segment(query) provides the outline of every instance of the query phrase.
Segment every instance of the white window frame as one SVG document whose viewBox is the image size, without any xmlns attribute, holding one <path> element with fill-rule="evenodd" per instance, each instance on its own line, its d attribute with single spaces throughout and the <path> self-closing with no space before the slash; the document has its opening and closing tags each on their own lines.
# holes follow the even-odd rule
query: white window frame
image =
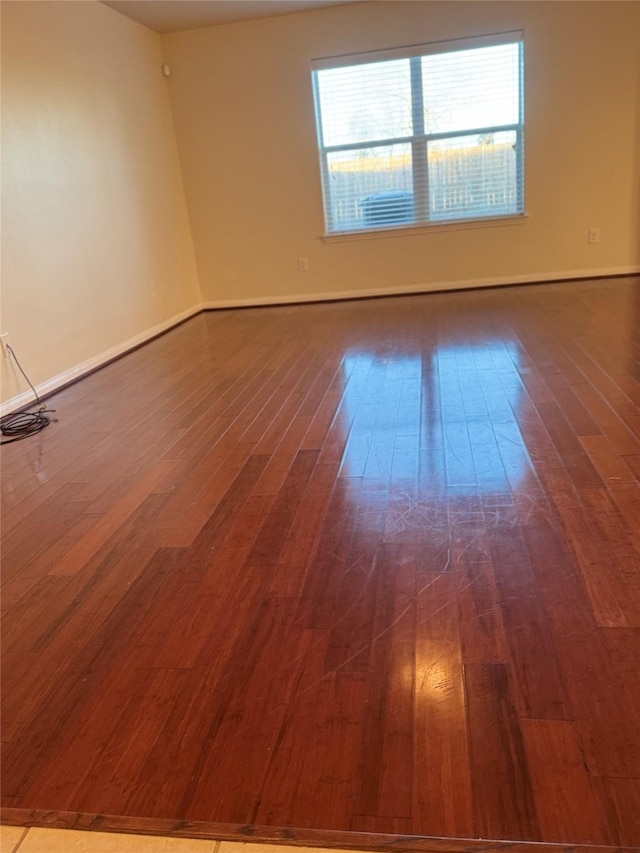
<svg viewBox="0 0 640 853">
<path fill-rule="evenodd" d="M 325 237 L 337 237 L 384 231 L 393 231 L 465 224 L 475 225 L 503 219 L 522 219 L 525 215 L 525 183 L 524 150 L 525 145 L 524 104 L 524 31 L 514 31 L 477 37 L 415 45 L 398 48 L 312 60 L 311 66 L 317 128 L 325 219 Z M 516 123 L 429 134 L 424 132 L 423 92 L 421 61 L 422 56 L 519 43 L 519 115 Z M 420 166 L 420 151 L 426 151 L 430 141 L 501 132 L 516 133 L 516 203 L 514 212 L 432 220 L 429 210 L 429 168 Z M 338 145 L 324 145 L 317 71 L 408 58 L 411 63 L 412 113 L 413 131 L 411 135 Z M 410 143 L 412 150 L 414 217 L 411 221 L 396 225 L 392 224 L 371 225 L 356 229 L 330 228 L 331 206 L 328 158 L 330 153 L 394 145 Z"/>
</svg>

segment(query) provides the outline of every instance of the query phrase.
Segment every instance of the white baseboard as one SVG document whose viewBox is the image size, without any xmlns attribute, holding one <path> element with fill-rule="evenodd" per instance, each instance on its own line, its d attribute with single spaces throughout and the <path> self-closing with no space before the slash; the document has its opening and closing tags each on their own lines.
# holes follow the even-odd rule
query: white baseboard
<svg viewBox="0 0 640 853">
<path fill-rule="evenodd" d="M 39 396 L 43 397 L 93 371 L 120 356 L 199 313 L 204 309 L 201 303 L 196 305 L 159 323 L 154 326 L 91 358 L 36 386 L 36 390 Z M 0 417 L 15 411 L 33 402 L 33 393 L 29 390 L 11 398 L 0 406 Z"/>
<path fill-rule="evenodd" d="M 640 265 L 624 267 L 572 270 L 557 272 L 507 276 L 500 277 L 436 282 L 395 287 L 369 288 L 354 290 L 282 295 L 263 297 L 258 296 L 245 298 L 208 301 L 202 303 L 203 310 L 212 310 L 239 307 L 254 307 L 324 301 L 332 301 L 381 296 L 405 295 L 444 291 L 539 283 L 577 279 L 601 278 L 640 274 Z"/>
<path fill-rule="evenodd" d="M 396 287 L 373 288 L 344 291 L 311 293 L 208 301 L 198 304 L 103 352 L 36 386 L 37 393 L 43 397 L 80 378 L 204 310 L 210 310 L 239 307 L 254 307 L 323 301 L 331 301 L 380 296 L 406 295 L 442 291 L 549 282 L 583 278 L 600 278 L 640 274 L 640 266 L 635 266 L 567 271 L 476 279 L 437 282 Z M 33 401 L 33 393 L 29 390 L 11 398 L 0 406 L 0 417 L 15 411 Z"/>
</svg>

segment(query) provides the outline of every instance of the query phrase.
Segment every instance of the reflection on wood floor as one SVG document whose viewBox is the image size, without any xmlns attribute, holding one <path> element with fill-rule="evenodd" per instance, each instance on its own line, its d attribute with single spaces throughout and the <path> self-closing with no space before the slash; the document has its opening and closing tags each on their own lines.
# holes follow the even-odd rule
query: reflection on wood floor
<svg viewBox="0 0 640 853">
<path fill-rule="evenodd" d="M 59 421 L 36 437 L 4 448 L 3 805 L 10 820 L 25 809 L 172 820 L 410 835 L 621 845 L 640 845 L 640 278 L 202 314 L 52 398 Z"/>
</svg>

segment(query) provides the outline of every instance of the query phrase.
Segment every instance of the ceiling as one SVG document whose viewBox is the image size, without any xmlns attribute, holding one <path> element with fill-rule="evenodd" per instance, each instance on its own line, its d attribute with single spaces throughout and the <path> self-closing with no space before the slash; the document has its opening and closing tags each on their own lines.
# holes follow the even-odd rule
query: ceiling
<svg viewBox="0 0 640 853">
<path fill-rule="evenodd" d="M 361 0 L 101 0 L 108 6 L 159 33 L 165 33 L 248 20 L 275 16 L 353 2 L 361 2 Z"/>
</svg>

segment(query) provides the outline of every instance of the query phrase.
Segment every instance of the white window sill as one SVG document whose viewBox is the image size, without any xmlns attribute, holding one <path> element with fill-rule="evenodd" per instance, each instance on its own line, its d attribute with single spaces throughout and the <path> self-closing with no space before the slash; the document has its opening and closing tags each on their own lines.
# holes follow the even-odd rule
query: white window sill
<svg viewBox="0 0 640 853">
<path fill-rule="evenodd" d="M 415 225 L 400 225 L 395 227 L 366 229 L 355 231 L 349 231 L 326 234 L 321 237 L 324 242 L 329 243 L 378 238 L 415 236 L 435 232 L 479 229 L 524 224 L 528 218 L 528 213 L 503 216 L 442 222 L 422 223 Z"/>
</svg>

